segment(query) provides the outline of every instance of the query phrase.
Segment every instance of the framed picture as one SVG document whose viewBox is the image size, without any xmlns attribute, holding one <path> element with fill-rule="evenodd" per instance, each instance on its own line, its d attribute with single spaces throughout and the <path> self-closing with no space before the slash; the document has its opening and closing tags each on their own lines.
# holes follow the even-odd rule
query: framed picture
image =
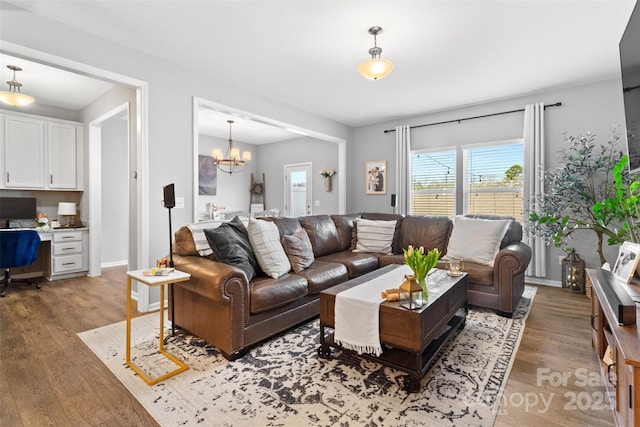
<svg viewBox="0 0 640 427">
<path fill-rule="evenodd" d="M 217 168 L 214 162 L 213 157 L 205 155 L 199 155 L 199 195 L 216 195 L 217 189 Z"/>
<path fill-rule="evenodd" d="M 365 180 L 366 186 L 366 194 L 386 194 L 387 175 L 386 174 L 386 160 L 384 161 L 366 161 L 366 176 Z"/>
<path fill-rule="evenodd" d="M 621 247 L 612 273 L 623 283 L 629 283 L 637 268 L 640 257 L 640 244 L 629 242 L 624 242 Z"/>
</svg>

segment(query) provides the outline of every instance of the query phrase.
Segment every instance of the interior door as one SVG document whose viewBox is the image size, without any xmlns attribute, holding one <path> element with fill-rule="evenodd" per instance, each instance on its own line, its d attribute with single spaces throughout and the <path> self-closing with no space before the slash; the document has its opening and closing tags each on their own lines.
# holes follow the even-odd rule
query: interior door
<svg viewBox="0 0 640 427">
<path fill-rule="evenodd" d="M 297 217 L 301 216 L 312 215 L 312 163 L 299 163 L 299 164 L 284 165 L 285 185 L 285 216 L 292 217 Z"/>
</svg>

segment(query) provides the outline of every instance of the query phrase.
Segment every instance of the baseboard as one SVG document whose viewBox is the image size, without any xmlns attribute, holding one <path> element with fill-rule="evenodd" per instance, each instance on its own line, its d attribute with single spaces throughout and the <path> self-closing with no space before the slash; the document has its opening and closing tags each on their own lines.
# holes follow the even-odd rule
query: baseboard
<svg viewBox="0 0 640 427">
<path fill-rule="evenodd" d="M 121 261 L 117 261 L 104 263 L 101 264 L 101 268 L 106 268 L 120 266 L 126 266 L 128 265 L 128 261 L 126 260 L 119 260 Z"/>
<path fill-rule="evenodd" d="M 525 284 L 539 285 L 555 287 L 559 287 L 560 288 L 562 287 L 562 283 L 560 281 L 550 280 L 534 277 L 525 277 Z"/>
</svg>

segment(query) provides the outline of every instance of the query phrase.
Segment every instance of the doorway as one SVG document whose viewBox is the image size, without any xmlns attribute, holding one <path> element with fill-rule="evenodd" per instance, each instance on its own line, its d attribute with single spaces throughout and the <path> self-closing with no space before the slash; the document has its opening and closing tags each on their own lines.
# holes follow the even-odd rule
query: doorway
<svg viewBox="0 0 640 427">
<path fill-rule="evenodd" d="M 312 204 L 313 197 L 312 190 L 312 163 L 301 163 L 297 164 L 284 165 L 285 187 L 285 216 L 292 217 L 296 217 L 310 215 L 313 213 Z"/>
</svg>

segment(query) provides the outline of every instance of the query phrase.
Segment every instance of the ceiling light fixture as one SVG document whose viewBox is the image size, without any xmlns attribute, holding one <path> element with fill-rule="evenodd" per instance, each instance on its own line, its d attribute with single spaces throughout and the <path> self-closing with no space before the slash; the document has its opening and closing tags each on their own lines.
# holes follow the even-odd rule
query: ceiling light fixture
<svg viewBox="0 0 640 427">
<path fill-rule="evenodd" d="M 394 64 L 390 61 L 379 58 L 382 51 L 382 49 L 377 46 L 377 35 L 383 31 L 382 27 L 374 26 L 367 31 L 374 36 L 374 47 L 370 48 L 368 52 L 372 57 L 372 59 L 362 62 L 358 67 L 358 71 L 366 78 L 374 80 L 382 79 L 383 78 L 390 74 L 394 67 Z"/>
<path fill-rule="evenodd" d="M 230 174 L 242 171 L 251 159 L 251 153 L 248 151 L 243 152 L 241 159 L 239 148 L 233 148 L 233 141 L 231 135 L 231 128 L 234 121 L 232 120 L 226 120 L 229 125 L 229 136 L 227 152 L 225 157 L 220 149 L 217 148 L 213 149 L 212 156 L 220 171 Z"/>
<path fill-rule="evenodd" d="M 23 71 L 20 67 L 12 65 L 7 65 L 7 69 L 8 68 L 13 71 L 13 79 L 7 82 L 9 86 L 9 91 L 0 91 L 0 102 L 13 106 L 25 106 L 34 102 L 35 100 L 33 97 L 20 93 L 22 84 L 16 80 L 15 73 L 16 75 L 16 71 Z"/>
</svg>

